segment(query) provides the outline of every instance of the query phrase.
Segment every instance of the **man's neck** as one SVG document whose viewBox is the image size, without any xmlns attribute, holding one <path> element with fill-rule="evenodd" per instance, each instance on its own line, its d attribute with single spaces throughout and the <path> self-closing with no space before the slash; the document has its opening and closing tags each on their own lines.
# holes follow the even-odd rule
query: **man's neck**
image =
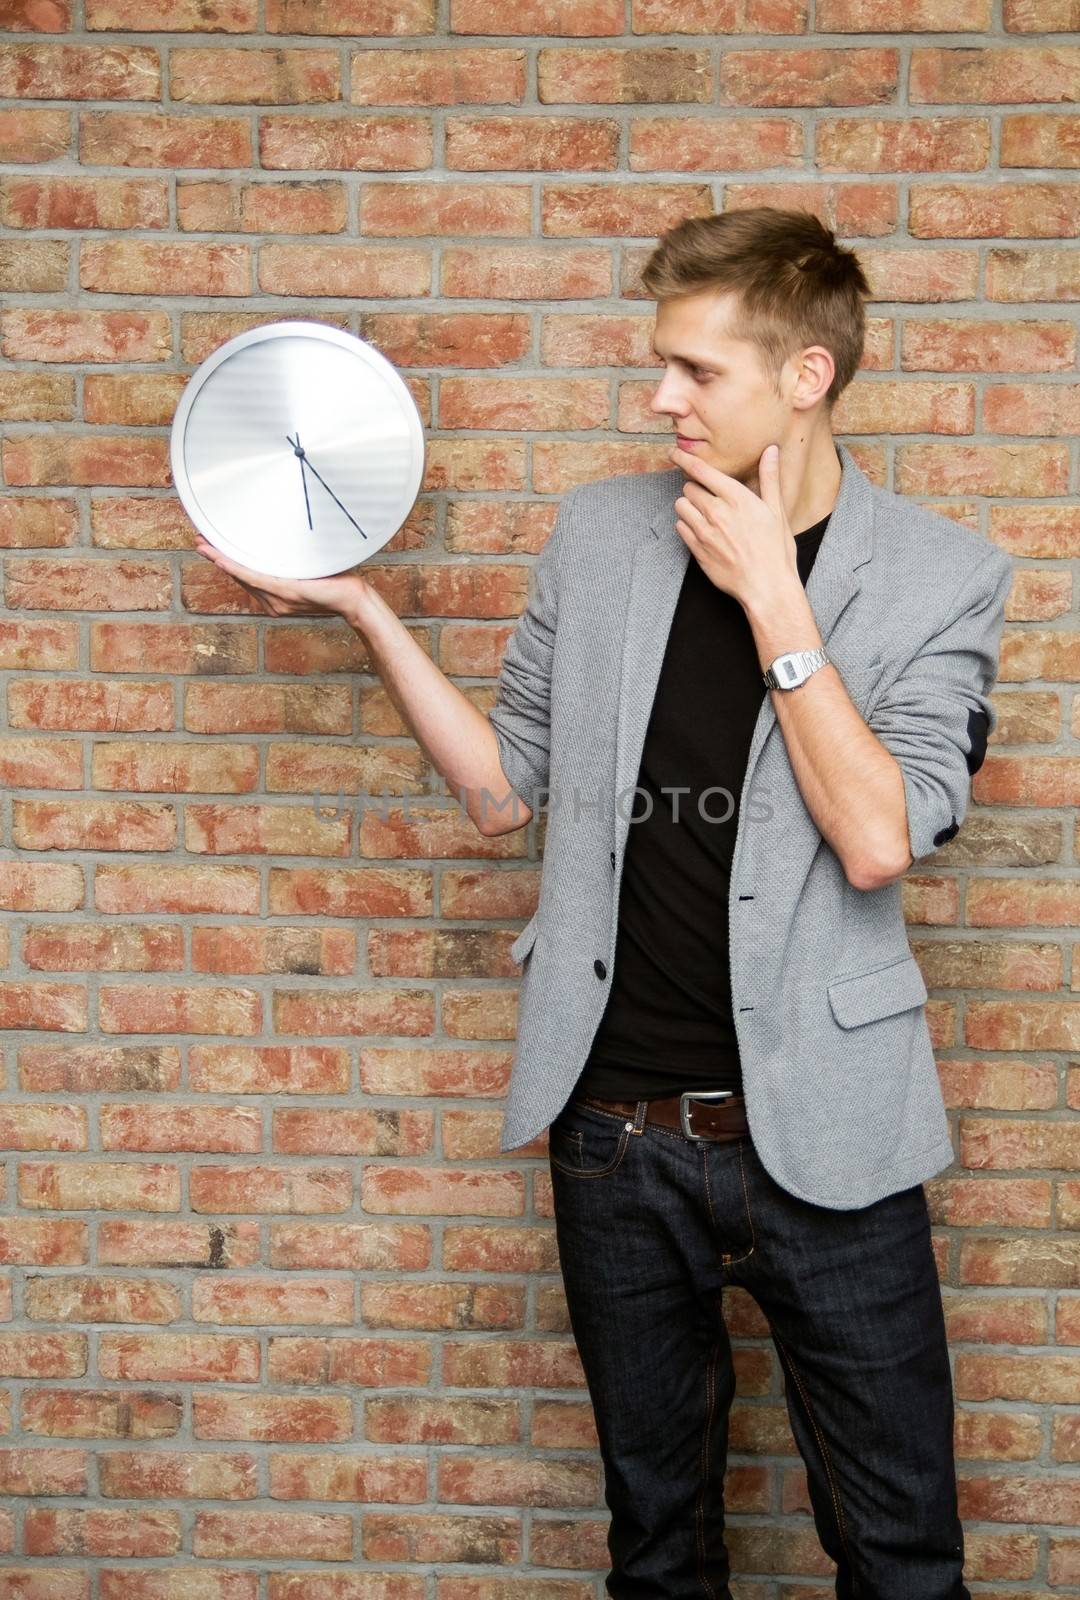
<svg viewBox="0 0 1080 1600">
<path fill-rule="evenodd" d="M 831 432 L 825 429 L 803 444 L 796 439 L 783 448 L 781 486 L 790 527 L 797 534 L 814 526 L 831 513 L 835 505 L 842 475 L 842 467 Z M 760 494 L 760 486 L 755 475 L 749 486 Z"/>
</svg>

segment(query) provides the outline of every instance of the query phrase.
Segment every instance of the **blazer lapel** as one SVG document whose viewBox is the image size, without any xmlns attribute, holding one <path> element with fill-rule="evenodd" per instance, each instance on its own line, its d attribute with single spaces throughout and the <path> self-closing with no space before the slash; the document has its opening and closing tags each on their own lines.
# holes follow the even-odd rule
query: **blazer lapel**
<svg viewBox="0 0 1080 1600">
<path fill-rule="evenodd" d="M 621 852 L 628 830 L 642 750 L 675 609 L 690 554 L 675 526 L 674 502 L 686 477 L 678 471 L 671 473 L 672 494 L 649 524 L 649 536 L 637 543 L 633 551 L 629 590 L 625 613 L 617 721 L 615 773 L 615 828 L 617 852 Z M 825 645 L 843 610 L 861 586 L 859 567 L 869 559 L 873 548 L 873 506 L 870 484 L 845 445 L 836 446 L 843 470 L 837 499 L 805 588 L 821 637 Z M 771 693 L 766 690 L 749 746 L 745 783 L 749 780 L 768 733 L 776 720 Z"/>
</svg>

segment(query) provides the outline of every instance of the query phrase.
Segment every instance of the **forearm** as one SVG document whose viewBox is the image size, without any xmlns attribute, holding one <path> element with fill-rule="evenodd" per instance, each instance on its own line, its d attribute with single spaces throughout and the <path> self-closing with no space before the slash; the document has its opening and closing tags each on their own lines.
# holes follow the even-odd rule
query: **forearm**
<svg viewBox="0 0 1080 1600">
<path fill-rule="evenodd" d="M 495 733 L 488 718 L 450 680 L 428 656 L 385 600 L 370 588 L 355 607 L 344 613 L 345 619 L 365 642 L 373 665 L 390 698 L 424 754 L 463 803 L 469 816 L 481 833 L 505 832 L 508 815 L 515 827 L 528 822 L 531 812 L 509 787 L 500 762 Z"/>
<path fill-rule="evenodd" d="M 903 775 L 894 757 L 872 732 L 853 703 L 835 666 L 830 663 L 814 672 L 803 684 L 792 690 L 769 690 L 799 789 L 819 831 L 837 854 L 849 879 L 856 887 L 871 888 L 900 874 L 911 863 Z M 820 647 L 822 640 L 801 583 L 758 607 L 746 607 L 762 670 L 781 652 Z"/>
</svg>

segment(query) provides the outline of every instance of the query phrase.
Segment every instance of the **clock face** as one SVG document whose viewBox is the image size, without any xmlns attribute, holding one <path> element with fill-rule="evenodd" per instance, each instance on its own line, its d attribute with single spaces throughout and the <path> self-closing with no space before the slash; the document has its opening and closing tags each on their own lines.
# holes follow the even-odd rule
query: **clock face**
<svg viewBox="0 0 1080 1600">
<path fill-rule="evenodd" d="M 324 576 L 351 568 L 381 548 L 399 529 L 416 499 L 423 473 L 424 441 L 419 413 L 401 376 L 379 352 L 352 334 L 315 323 L 287 322 L 249 330 L 221 346 L 192 374 L 175 414 L 171 438 L 172 476 L 189 517 L 210 543 L 243 565 L 268 575 L 299 578 Z"/>
</svg>

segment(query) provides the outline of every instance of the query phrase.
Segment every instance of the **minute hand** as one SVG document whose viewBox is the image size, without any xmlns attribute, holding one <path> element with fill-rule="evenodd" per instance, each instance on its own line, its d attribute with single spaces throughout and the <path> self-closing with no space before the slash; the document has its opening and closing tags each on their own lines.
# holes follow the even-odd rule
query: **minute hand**
<svg viewBox="0 0 1080 1600">
<path fill-rule="evenodd" d="M 360 534 L 366 539 L 367 535 L 355 520 L 330 487 L 322 478 L 309 459 L 305 454 L 304 459 L 308 467 L 334 500 Z"/>
</svg>

